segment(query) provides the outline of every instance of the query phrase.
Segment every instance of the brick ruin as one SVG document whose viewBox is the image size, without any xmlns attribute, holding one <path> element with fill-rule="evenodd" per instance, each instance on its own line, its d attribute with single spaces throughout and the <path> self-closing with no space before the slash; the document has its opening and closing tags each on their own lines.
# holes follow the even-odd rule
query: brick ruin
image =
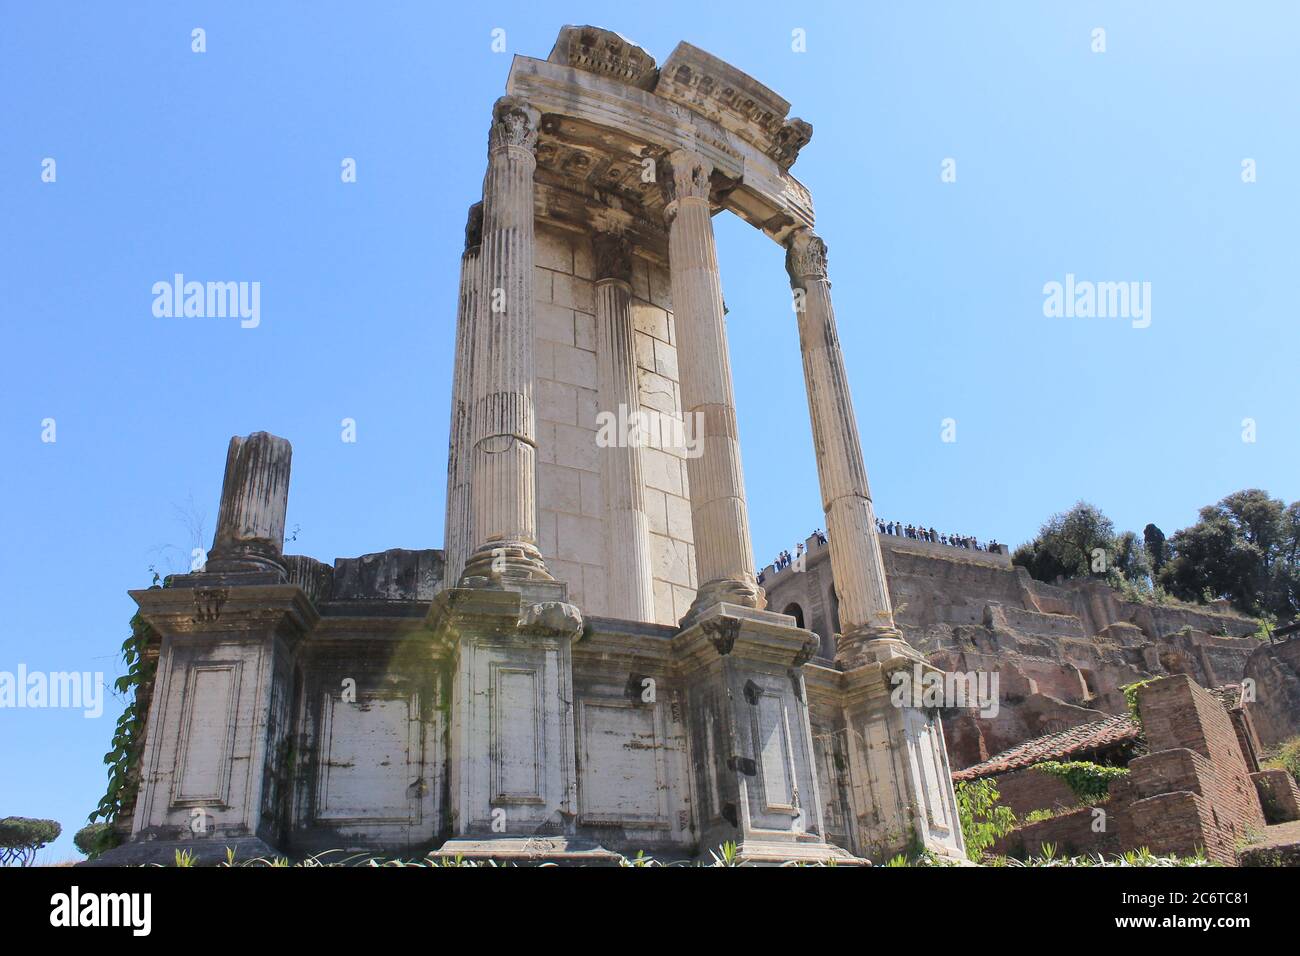
<svg viewBox="0 0 1300 956">
<path fill-rule="evenodd" d="M 943 720 L 955 780 L 995 779 L 1002 803 L 1023 819 L 1038 810 L 1055 816 L 1023 827 L 998 843 L 993 850 L 1023 856 L 1050 844 L 1063 851 L 1112 853 L 1145 846 L 1155 852 L 1187 854 L 1202 850 L 1219 863 L 1265 859 L 1251 841 L 1278 841 L 1280 859 L 1300 862 L 1299 835 L 1275 836 L 1276 825 L 1300 819 L 1295 781 L 1284 770 L 1259 770 L 1258 755 L 1300 733 L 1300 640 L 1287 628 L 1265 643 L 1253 635 L 1259 625 L 1221 602 L 1203 607 L 1146 604 L 1128 600 L 1101 582 L 1085 581 L 1046 585 L 1012 564 L 1005 548 L 981 552 L 885 534 L 880 539 L 896 621 L 908 641 L 944 672 L 997 674 L 996 714 L 972 707 L 944 709 Z M 773 605 L 819 634 L 818 659 L 833 658 L 837 603 L 826 544 L 816 535 L 808 537 L 797 560 L 784 567 L 767 566 L 760 575 Z M 1128 779 L 1112 784 L 1104 808 L 1110 822 L 1099 831 L 1096 815 L 1060 777 L 1034 768 L 1045 761 L 1086 761 L 1131 769 Z M 1148 681 L 1139 692 L 1144 722 L 1131 719 L 1123 687 Z"/>
<path fill-rule="evenodd" d="M 888 535 L 879 537 L 896 621 L 907 641 L 943 671 L 997 673 L 999 689 L 998 714 L 985 717 L 971 710 L 945 712 L 943 724 L 953 767 L 965 768 L 1031 739 L 1127 712 L 1122 686 L 1160 676 L 1184 673 L 1207 689 L 1241 681 L 1254 654 L 1258 670 L 1277 657 L 1260 655 L 1256 620 L 1233 613 L 1224 603 L 1202 607 L 1145 604 L 1129 601 L 1101 582 L 1072 582 L 1057 586 L 1035 581 L 1003 551 L 975 551 Z M 821 636 L 818 658 L 833 659 L 837 606 L 827 546 L 814 535 L 806 540 L 803 561 L 781 569 L 765 567 L 762 578 L 772 607 L 799 618 Z M 1295 674 L 1283 665 L 1271 679 L 1288 689 Z M 1278 719 L 1283 732 L 1290 725 L 1284 716 Z"/>
</svg>

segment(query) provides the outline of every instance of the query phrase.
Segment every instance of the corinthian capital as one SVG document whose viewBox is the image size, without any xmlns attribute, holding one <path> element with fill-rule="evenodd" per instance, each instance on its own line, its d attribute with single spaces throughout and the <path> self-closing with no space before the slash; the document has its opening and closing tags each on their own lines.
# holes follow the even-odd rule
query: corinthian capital
<svg viewBox="0 0 1300 956">
<path fill-rule="evenodd" d="M 678 149 L 670 153 L 667 158 L 668 170 L 669 175 L 661 177 L 666 201 L 670 204 L 688 197 L 708 200 L 710 188 L 710 179 L 713 169 L 712 163 L 700 154 L 684 149 Z"/>
<path fill-rule="evenodd" d="M 609 233 L 597 233 L 593 238 L 593 250 L 596 280 L 613 279 L 630 283 L 632 274 L 631 246 L 625 237 Z"/>
<path fill-rule="evenodd" d="M 799 285 L 806 279 L 825 279 L 827 275 L 827 247 L 823 240 L 809 229 L 805 227 L 797 230 L 792 234 L 787 243 L 786 266 L 792 285 Z"/>
<path fill-rule="evenodd" d="M 499 98 L 494 105 L 492 123 L 489 136 L 489 150 L 512 146 L 533 150 L 536 148 L 540 113 L 521 98 L 509 96 Z"/>
</svg>

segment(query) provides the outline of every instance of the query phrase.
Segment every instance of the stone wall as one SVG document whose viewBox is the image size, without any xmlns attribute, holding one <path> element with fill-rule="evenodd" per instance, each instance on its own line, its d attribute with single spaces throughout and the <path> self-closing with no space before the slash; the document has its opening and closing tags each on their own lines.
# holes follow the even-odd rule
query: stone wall
<svg viewBox="0 0 1300 956">
<path fill-rule="evenodd" d="M 1218 606 L 1195 607 L 1147 605 L 1130 602 L 1100 582 L 1087 581 L 1050 585 L 1034 581 L 1024 569 L 1011 566 L 1005 555 L 963 550 L 884 534 L 880 539 L 896 621 L 909 642 L 943 670 L 997 673 L 1002 697 L 997 715 L 946 712 L 945 727 L 953 768 L 968 767 L 1030 738 L 1126 711 L 1122 686 L 1163 674 L 1186 674 L 1206 688 L 1239 681 L 1258 642 L 1249 637 L 1257 623 Z M 813 537 L 806 541 L 806 558 L 780 570 L 768 566 L 763 580 L 772 609 L 802 616 L 806 627 L 821 636 L 820 658 L 833 657 L 837 616 L 826 546 Z M 1258 661 L 1259 676 L 1283 715 L 1293 698 L 1300 713 L 1300 677 L 1271 659 Z M 1272 719 L 1285 729 L 1285 716 Z"/>
<path fill-rule="evenodd" d="M 589 620 L 589 633 L 574 648 L 575 737 L 578 799 L 577 831 L 601 845 L 641 849 L 656 855 L 679 853 L 698 839 L 689 778 L 690 767 L 683 690 L 674 669 L 671 648 L 674 628 L 602 619 Z"/>
<path fill-rule="evenodd" d="M 996 777 L 996 785 L 999 791 L 999 805 L 1009 807 L 1021 818 L 1036 810 L 1050 809 L 1054 811 L 1068 809 L 1076 806 L 1082 801 L 1060 776 L 1031 767 L 1002 774 Z"/>
<path fill-rule="evenodd" d="M 588 237 L 537 224 L 535 254 L 537 469 L 537 507 L 539 546 L 550 573 L 568 585 L 570 599 L 594 615 L 607 615 L 605 568 L 607 564 L 603 494 L 597 441 L 597 413 L 618 410 L 601 408 L 597 365 L 592 247 Z M 640 451 L 650 536 L 656 624 L 675 624 L 690 606 L 696 585 L 694 549 L 684 449 L 643 447 Z M 667 270 L 642 257 L 633 257 L 632 302 L 641 409 L 682 421 L 676 347 Z"/>
<path fill-rule="evenodd" d="M 1273 748 L 1300 734 L 1300 638 L 1292 638 L 1284 642 L 1260 644 L 1252 653 L 1245 667 L 1245 676 L 1255 681 L 1255 700 L 1245 705 L 1263 748 Z"/>
<path fill-rule="evenodd" d="M 1300 789 L 1289 771 L 1281 769 L 1273 769 L 1251 774 L 1268 824 L 1276 824 L 1300 819 Z"/>
</svg>

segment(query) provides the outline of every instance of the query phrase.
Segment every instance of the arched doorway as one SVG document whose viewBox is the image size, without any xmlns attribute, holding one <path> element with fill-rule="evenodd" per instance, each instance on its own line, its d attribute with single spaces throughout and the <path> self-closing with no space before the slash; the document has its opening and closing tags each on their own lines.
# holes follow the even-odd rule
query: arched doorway
<svg viewBox="0 0 1300 956">
<path fill-rule="evenodd" d="M 788 604 L 782 613 L 795 618 L 796 626 L 802 629 L 805 628 L 805 621 L 803 609 L 798 603 L 793 602 Z"/>
</svg>

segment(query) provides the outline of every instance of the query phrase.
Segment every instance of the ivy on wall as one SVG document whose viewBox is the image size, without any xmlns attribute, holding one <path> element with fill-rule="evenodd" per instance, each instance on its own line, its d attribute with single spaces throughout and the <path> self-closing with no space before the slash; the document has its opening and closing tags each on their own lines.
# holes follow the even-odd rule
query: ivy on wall
<svg viewBox="0 0 1300 956">
<path fill-rule="evenodd" d="M 122 655 L 128 671 L 114 683 L 118 694 L 130 694 L 130 700 L 117 722 L 109 752 L 105 754 L 104 761 L 108 768 L 108 784 L 106 793 L 89 817 L 90 824 L 100 820 L 107 824 L 97 834 L 93 850 L 100 852 L 111 847 L 115 838 L 111 824 L 116 821 L 131 793 L 132 780 L 140 759 L 143 732 L 147 714 L 141 706 L 140 689 L 153 683 L 157 663 L 147 659 L 146 648 L 158 635 L 137 611 L 130 621 L 131 632 L 122 645 Z"/>
<path fill-rule="evenodd" d="M 1109 786 L 1111 781 L 1125 776 L 1129 773 L 1128 768 L 1105 766 L 1085 761 L 1046 761 L 1034 765 L 1033 769 L 1056 776 L 1063 780 L 1083 803 L 1090 804 L 1099 802 L 1109 797 Z"/>
<path fill-rule="evenodd" d="M 1141 726 L 1141 717 L 1138 699 L 1138 693 L 1141 689 L 1159 678 L 1151 678 L 1125 685 L 1120 688 L 1125 698 L 1129 712 L 1133 719 Z"/>
</svg>

